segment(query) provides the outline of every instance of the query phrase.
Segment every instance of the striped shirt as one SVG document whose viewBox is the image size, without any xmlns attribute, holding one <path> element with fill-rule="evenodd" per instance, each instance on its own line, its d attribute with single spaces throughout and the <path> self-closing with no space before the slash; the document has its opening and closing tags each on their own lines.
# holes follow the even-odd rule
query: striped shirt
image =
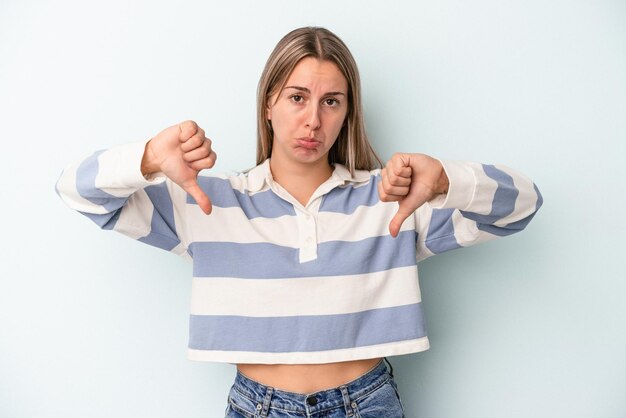
<svg viewBox="0 0 626 418">
<path fill-rule="evenodd" d="M 289 364 L 326 363 L 405 354 L 429 349 L 418 281 L 417 262 L 435 254 L 505 236 L 524 229 L 543 201 L 533 181 L 507 167 L 465 162 L 441 161 L 450 183 L 448 192 L 419 207 L 403 224 L 396 239 L 389 234 L 388 226 L 399 206 L 394 202 L 380 202 L 377 190 L 381 170 L 351 172 L 337 163 L 330 178 L 316 190 L 305 207 L 272 179 L 268 160 L 245 173 L 226 176 L 199 176 L 198 183 L 213 202 L 213 214 L 206 216 L 190 196 L 160 172 L 147 180 L 139 170 L 146 142 L 112 147 L 66 168 L 57 183 L 57 192 L 69 206 L 90 218 L 103 229 L 114 230 L 143 242 L 177 254 L 194 262 L 188 351 L 190 359 L 234 363 L 276 363 Z"/>
</svg>

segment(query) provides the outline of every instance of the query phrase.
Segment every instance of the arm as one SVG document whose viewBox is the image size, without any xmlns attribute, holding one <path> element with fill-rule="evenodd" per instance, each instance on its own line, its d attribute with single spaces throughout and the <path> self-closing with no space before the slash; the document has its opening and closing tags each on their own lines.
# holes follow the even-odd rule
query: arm
<svg viewBox="0 0 626 418">
<path fill-rule="evenodd" d="M 465 162 L 441 161 L 419 154 L 395 154 L 383 171 L 379 192 L 382 201 L 399 201 L 399 210 L 390 225 L 390 233 L 395 236 L 403 221 L 409 216 L 415 216 L 418 239 L 418 259 L 423 259 L 434 254 L 479 243 L 501 236 L 509 235 L 524 229 L 542 204 L 541 194 L 532 181 L 520 173 L 507 167 Z"/>
<path fill-rule="evenodd" d="M 115 230 L 146 243 L 180 254 L 186 251 L 186 240 L 181 217 L 184 212 L 187 192 L 203 203 L 202 210 L 210 213 L 210 201 L 198 186 L 196 180 L 199 169 L 212 167 L 215 161 L 215 154 L 210 147 L 210 141 L 204 137 L 204 133 L 194 122 L 185 122 L 163 131 L 148 142 L 128 144 L 97 152 L 84 160 L 68 166 L 63 172 L 56 185 L 57 192 L 67 205 L 88 217 L 102 228 Z"/>
</svg>

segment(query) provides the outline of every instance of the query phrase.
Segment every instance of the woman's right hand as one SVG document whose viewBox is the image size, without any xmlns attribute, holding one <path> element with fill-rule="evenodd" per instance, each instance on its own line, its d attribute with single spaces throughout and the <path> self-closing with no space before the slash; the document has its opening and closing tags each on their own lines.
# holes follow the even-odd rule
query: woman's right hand
<svg viewBox="0 0 626 418">
<path fill-rule="evenodd" d="M 181 187 L 193 197 L 203 211 L 207 214 L 211 213 L 212 207 L 210 199 L 199 186 L 197 182 L 198 173 L 203 169 L 213 168 L 217 157 L 211 146 L 211 140 L 205 137 L 205 132 L 193 121 L 189 120 L 170 127 L 162 131 L 147 143 L 141 165 L 141 170 L 143 175 L 161 172 Z"/>
</svg>

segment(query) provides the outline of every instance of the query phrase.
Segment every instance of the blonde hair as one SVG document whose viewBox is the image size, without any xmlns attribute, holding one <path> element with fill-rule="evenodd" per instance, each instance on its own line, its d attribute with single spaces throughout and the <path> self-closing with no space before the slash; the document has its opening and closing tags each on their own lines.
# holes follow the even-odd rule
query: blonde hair
<svg viewBox="0 0 626 418">
<path fill-rule="evenodd" d="M 332 62 L 337 66 L 348 82 L 348 110 L 344 124 L 335 143 L 329 152 L 329 163 L 344 164 L 353 175 L 355 170 L 369 170 L 382 167 L 382 163 L 369 142 L 365 130 L 361 101 L 360 78 L 355 60 L 345 44 L 334 34 L 325 28 L 315 27 L 304 27 L 293 30 L 281 39 L 269 57 L 260 79 L 257 92 L 257 165 L 269 158 L 272 152 L 273 134 L 271 124 L 267 117 L 268 102 L 273 94 L 282 90 L 297 63 L 306 56 Z"/>
</svg>

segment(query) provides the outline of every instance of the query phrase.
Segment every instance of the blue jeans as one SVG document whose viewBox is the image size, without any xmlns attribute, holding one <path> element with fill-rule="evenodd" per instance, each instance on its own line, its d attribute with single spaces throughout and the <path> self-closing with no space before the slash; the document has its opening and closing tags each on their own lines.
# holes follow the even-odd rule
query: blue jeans
<svg viewBox="0 0 626 418">
<path fill-rule="evenodd" d="M 248 378 L 239 372 L 229 394 L 225 418 L 388 418 L 404 418 L 403 409 L 396 385 L 393 379 L 393 370 L 389 363 L 389 372 L 383 360 L 378 365 L 368 372 L 354 380 L 336 388 L 325 390 L 310 394 L 302 394 L 278 390 L 261 384 Z"/>
</svg>

